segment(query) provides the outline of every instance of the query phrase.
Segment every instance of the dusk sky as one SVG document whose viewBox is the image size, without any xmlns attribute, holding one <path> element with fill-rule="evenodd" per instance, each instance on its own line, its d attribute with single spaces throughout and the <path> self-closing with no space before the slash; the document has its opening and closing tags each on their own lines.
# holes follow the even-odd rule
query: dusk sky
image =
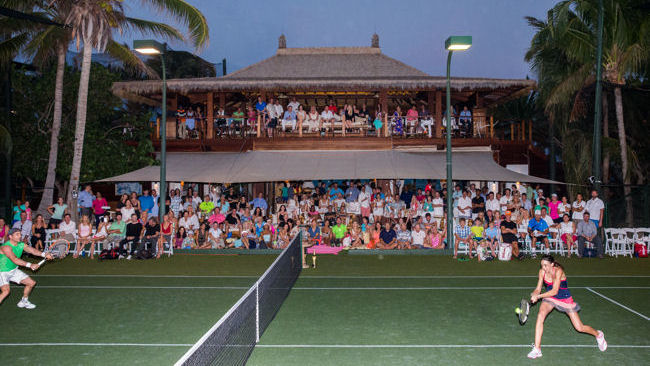
<svg viewBox="0 0 650 366">
<path fill-rule="evenodd" d="M 517 78 L 534 77 L 523 57 L 534 31 L 527 25 L 524 16 L 543 18 L 557 0 L 412 0 L 390 1 L 352 0 L 306 0 L 302 1 L 290 0 L 262 1 L 244 0 L 233 1 L 187 0 L 204 13 L 210 26 L 210 44 L 198 54 L 210 62 L 217 63 L 223 58 L 227 59 L 229 73 L 274 55 L 280 34 L 285 33 L 288 47 L 369 46 L 374 31 L 379 35 L 382 52 L 434 76 L 445 75 L 446 52 L 443 44 L 448 35 L 473 35 L 473 45 L 471 50 L 454 54 L 451 75 L 500 78 Z M 130 16 L 162 21 L 166 18 L 155 17 L 150 9 L 133 7 L 138 1 L 125 2 Z M 192 51 L 184 44 L 170 44 L 172 48 Z M 132 39 L 122 39 L 130 44 Z"/>
</svg>

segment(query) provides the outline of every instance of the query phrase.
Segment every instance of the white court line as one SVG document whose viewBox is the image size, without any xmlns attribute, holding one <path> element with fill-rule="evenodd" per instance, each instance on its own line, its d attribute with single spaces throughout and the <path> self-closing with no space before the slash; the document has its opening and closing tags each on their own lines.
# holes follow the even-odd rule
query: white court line
<svg viewBox="0 0 650 366">
<path fill-rule="evenodd" d="M 447 348 L 530 348 L 532 345 L 524 344 L 519 345 L 515 344 L 477 344 L 473 345 L 465 344 L 406 344 L 402 345 L 380 344 L 359 344 L 357 345 L 345 344 L 259 344 L 255 348 L 357 348 L 438 348 L 442 349 Z M 0 343 L 0 347 L 50 346 L 86 346 L 109 347 L 190 347 L 194 344 L 170 343 L 165 344 L 151 343 L 62 343 Z M 576 345 L 559 344 L 557 345 L 544 345 L 543 348 L 597 348 L 597 345 L 580 344 Z M 608 348 L 648 349 L 650 345 L 615 345 L 609 344 Z M 241 347 L 248 347 L 251 345 L 241 345 Z"/>
<path fill-rule="evenodd" d="M 361 344 L 357 345 L 343 344 L 333 344 L 335 345 L 323 344 L 302 345 L 298 344 L 257 344 L 255 348 L 342 348 L 340 349 L 351 348 L 357 349 L 362 348 L 529 348 L 532 346 L 528 344 L 517 345 L 511 344 L 497 344 L 475 345 L 466 345 L 462 344 L 454 345 L 441 345 L 433 344 L 429 345 L 425 344 L 385 345 L 371 345 Z M 544 344 L 542 348 L 597 348 L 597 344 L 589 345 L 584 344 L 576 345 L 568 345 L 564 344 L 554 345 L 548 345 Z M 650 345 L 614 345 L 608 344 L 608 348 L 650 348 Z"/>
<path fill-rule="evenodd" d="M 530 286 L 523 286 L 519 287 L 515 286 L 491 287 L 487 286 L 483 287 L 480 286 L 476 287 L 469 287 L 458 286 L 454 287 L 294 287 L 293 290 L 369 290 L 509 290 L 534 289 Z M 588 289 L 592 288 L 603 289 L 650 289 L 650 287 L 602 287 L 594 286 L 588 287 L 572 286 L 571 289 Z"/>
<path fill-rule="evenodd" d="M 639 316 L 648 321 L 650 321 L 650 317 L 648 317 L 624 305 L 600 293 L 596 291 L 589 287 L 586 287 L 587 290 L 611 302 L 635 314 Z"/>
<path fill-rule="evenodd" d="M 37 288 L 48 289 L 208 289 L 231 290 L 246 290 L 250 288 L 248 287 L 222 286 L 86 286 L 82 285 L 78 286 L 69 286 L 63 285 L 59 286 L 53 285 L 37 285 Z M 11 285 L 12 288 L 22 288 L 22 286 Z"/>
<path fill-rule="evenodd" d="M 354 276 L 327 276 L 305 275 L 299 279 L 390 279 L 413 279 L 424 278 L 439 279 L 488 278 L 536 278 L 539 276 L 533 275 L 446 275 L 400 276 L 366 276 L 362 275 Z M 245 275 L 144 275 L 112 274 L 36 274 L 31 277 L 98 277 L 117 278 L 121 277 L 132 278 L 253 278 L 257 279 L 261 276 Z M 571 278 L 650 278 L 650 275 L 571 275 Z"/>
<path fill-rule="evenodd" d="M 299 277 L 302 279 L 353 279 L 357 278 L 362 279 L 393 279 L 426 278 L 430 278 L 434 279 L 438 278 L 451 279 L 460 278 L 458 279 L 467 278 L 537 278 L 537 275 L 425 275 L 403 276 L 375 276 L 371 275 L 367 276 L 362 275 L 354 276 L 327 276 L 306 275 Z M 650 275 L 571 275 L 571 278 L 650 278 Z"/>
<path fill-rule="evenodd" d="M 95 277 L 118 278 L 124 277 L 127 278 L 253 278 L 257 279 L 259 276 L 220 275 L 130 275 L 120 274 L 116 275 L 110 274 L 36 274 L 31 277 Z"/>
<path fill-rule="evenodd" d="M 130 347 L 189 347 L 194 344 L 168 344 L 146 343 L 0 343 L 0 348 L 5 346 L 9 347 L 30 346 L 97 346 L 101 347 L 110 346 L 123 347 L 121 346 Z"/>
</svg>

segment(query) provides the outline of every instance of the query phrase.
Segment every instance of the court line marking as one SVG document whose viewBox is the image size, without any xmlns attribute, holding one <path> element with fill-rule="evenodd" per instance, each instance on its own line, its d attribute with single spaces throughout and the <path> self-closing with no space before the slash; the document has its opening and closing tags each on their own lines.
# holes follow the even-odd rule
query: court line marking
<svg viewBox="0 0 650 366">
<path fill-rule="evenodd" d="M 31 277 L 90 277 L 123 278 L 121 277 L 128 278 L 253 278 L 257 279 L 260 276 L 228 275 L 132 275 L 118 274 L 114 275 L 110 274 L 36 274 Z"/>
<path fill-rule="evenodd" d="M 246 290 L 251 287 L 222 286 L 100 286 L 91 286 L 93 285 L 86 286 L 82 285 L 78 286 L 67 286 L 63 285 L 59 286 L 55 285 L 37 285 L 37 288 L 48 289 L 208 289 L 231 290 Z M 22 288 L 23 286 L 12 285 L 11 288 Z"/>
<path fill-rule="evenodd" d="M 532 291 L 534 288 L 530 286 L 500 286 L 471 287 L 457 286 L 453 287 L 449 286 L 450 287 L 292 287 L 296 290 L 515 290 L 528 289 Z M 585 287 L 577 286 L 572 286 L 571 289 L 587 289 L 591 288 L 602 289 L 650 289 L 650 287 L 642 287 L 638 286 L 630 287 L 620 287 L 606 286 L 602 287 L 598 286 Z"/>
<path fill-rule="evenodd" d="M 465 287 L 461 286 L 453 287 L 435 287 L 430 287 L 293 287 L 294 290 L 327 290 L 331 291 L 342 290 L 346 291 L 361 290 L 375 291 L 388 290 L 414 290 L 418 291 L 431 290 L 521 290 L 532 289 L 532 286 L 507 286 L 497 287 L 491 286 L 479 287 Z M 233 286 L 138 286 L 84 285 L 37 285 L 37 288 L 48 289 L 204 289 L 227 290 L 247 290 L 251 287 Z M 584 287 L 576 286 L 572 286 L 573 289 L 650 289 L 650 287 L 634 286 L 630 287 L 598 286 Z M 11 288 L 21 288 L 24 286 L 16 285 L 12 285 Z"/>
<path fill-rule="evenodd" d="M 510 344 L 497 344 L 475 345 L 466 345 L 462 344 L 452 345 L 439 345 L 433 344 L 429 345 L 425 344 L 388 345 L 368 345 L 360 344 L 358 345 L 342 344 L 329 345 L 325 344 L 299 345 L 293 344 L 288 345 L 284 344 L 257 344 L 255 348 L 356 348 L 354 349 L 363 348 L 530 348 L 532 345 L 524 344 L 520 345 Z M 559 344 L 557 345 L 543 345 L 544 348 L 597 348 L 597 344 L 591 345 L 584 344 L 576 345 L 571 345 Z M 608 344 L 608 348 L 650 348 L 650 345 L 614 345 Z"/>
<path fill-rule="evenodd" d="M 524 344 L 490 344 L 480 345 L 452 344 L 406 344 L 402 345 L 388 344 L 359 344 L 357 345 L 345 344 L 259 344 L 255 348 L 530 348 L 532 345 Z M 78 346 L 121 347 L 190 347 L 194 344 L 174 343 L 82 343 L 74 342 L 66 343 L 62 342 L 58 343 L 44 343 L 35 342 L 33 343 L 0 343 L 0 347 L 50 346 Z M 597 345 L 580 344 L 574 345 L 559 344 L 557 345 L 544 345 L 543 348 L 597 348 Z M 608 348 L 648 349 L 650 345 L 615 345 L 609 344 Z M 241 347 L 250 347 L 250 345 L 231 345 Z"/>
<path fill-rule="evenodd" d="M 299 277 L 302 279 L 391 279 L 405 279 L 430 278 L 434 279 L 439 278 L 443 279 L 466 278 L 536 278 L 539 276 L 533 275 L 450 275 L 396 276 L 366 276 L 362 275 L 356 276 L 327 276 L 305 275 Z M 112 274 L 35 274 L 31 277 L 97 277 L 118 278 L 122 277 L 129 278 L 253 278 L 257 279 L 261 276 L 247 275 L 144 275 Z M 650 278 L 650 275 L 571 275 L 572 278 Z"/>
<path fill-rule="evenodd" d="M 624 305 L 600 293 L 596 291 L 589 287 L 586 287 L 587 290 L 611 302 L 616 305 L 620 306 L 620 307 L 641 317 L 647 321 L 650 321 L 650 317 L 648 317 Z"/>
</svg>

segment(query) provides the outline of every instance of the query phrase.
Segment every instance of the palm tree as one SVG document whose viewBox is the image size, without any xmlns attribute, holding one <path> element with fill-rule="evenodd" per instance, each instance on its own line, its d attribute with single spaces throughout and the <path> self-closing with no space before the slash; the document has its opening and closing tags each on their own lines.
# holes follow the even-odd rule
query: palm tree
<svg viewBox="0 0 650 366">
<path fill-rule="evenodd" d="M 539 70 L 554 69 L 557 73 L 547 85 L 546 104 L 546 111 L 571 108 L 570 120 L 574 120 L 586 111 L 583 93 L 586 88 L 595 82 L 595 62 L 597 11 L 596 0 L 567 0 L 559 3 L 548 12 L 548 21 L 542 21 L 532 18 L 528 18 L 530 24 L 537 29 L 526 58 Z M 625 222 L 632 223 L 632 199 L 631 195 L 628 153 L 623 112 L 623 101 L 621 88 L 626 82 L 626 78 L 635 74 L 648 59 L 648 30 L 650 23 L 647 9 L 643 9 L 638 0 L 606 0 L 603 44 L 603 59 L 604 79 L 613 89 L 621 158 L 621 167 L 627 206 Z"/>
<path fill-rule="evenodd" d="M 59 5 L 66 10 L 66 23 L 72 26 L 74 39 L 78 47 L 83 42 L 83 55 L 77 105 L 74 151 L 67 200 L 72 207 L 76 207 L 76 203 L 72 199 L 72 190 L 79 185 L 87 109 L 88 85 L 93 47 L 101 52 L 111 48 L 118 49 L 122 52 L 124 56 L 129 55 L 137 59 L 126 47 L 117 43 L 112 40 L 112 31 L 137 31 L 173 39 L 183 39 L 182 35 L 174 28 L 165 24 L 126 17 L 121 0 L 58 0 Z M 209 33 L 206 19 L 198 10 L 183 0 L 142 0 L 161 12 L 166 12 L 188 27 L 190 39 L 195 47 L 199 48 L 206 45 L 209 37 Z"/>
</svg>

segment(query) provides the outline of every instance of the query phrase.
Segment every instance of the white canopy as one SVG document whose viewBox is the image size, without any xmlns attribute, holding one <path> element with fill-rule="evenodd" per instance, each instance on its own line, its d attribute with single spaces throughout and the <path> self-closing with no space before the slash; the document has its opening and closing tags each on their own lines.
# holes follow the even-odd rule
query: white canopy
<svg viewBox="0 0 650 366">
<path fill-rule="evenodd" d="M 167 153 L 167 181 L 173 182 L 222 183 L 238 183 L 278 181 L 369 179 L 446 179 L 446 152 L 427 149 L 420 150 L 390 150 L 302 151 L 298 150 L 286 151 L 251 151 L 239 153 L 221 152 L 217 153 L 207 152 Z M 454 150 L 452 155 L 453 179 L 460 180 L 546 183 L 550 184 L 559 182 L 519 173 L 500 166 L 493 160 L 492 152 L 488 149 Z M 103 182 L 160 181 L 160 166 L 149 166 L 135 171 L 101 180 Z"/>
</svg>

